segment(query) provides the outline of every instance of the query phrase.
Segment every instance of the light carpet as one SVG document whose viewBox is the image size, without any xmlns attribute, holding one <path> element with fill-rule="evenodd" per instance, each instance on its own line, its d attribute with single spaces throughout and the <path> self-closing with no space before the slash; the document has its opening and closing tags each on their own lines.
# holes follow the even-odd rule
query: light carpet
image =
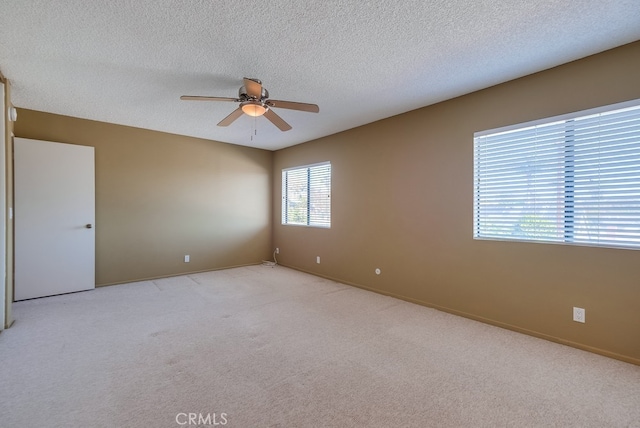
<svg viewBox="0 0 640 428">
<path fill-rule="evenodd" d="M 284 427 L 640 427 L 640 367 L 463 318 L 281 267 L 253 266 L 100 288 L 91 291 L 15 303 L 15 325 L 0 335 L 0 426 L 5 427 L 178 427 L 183 426 Z"/>
</svg>

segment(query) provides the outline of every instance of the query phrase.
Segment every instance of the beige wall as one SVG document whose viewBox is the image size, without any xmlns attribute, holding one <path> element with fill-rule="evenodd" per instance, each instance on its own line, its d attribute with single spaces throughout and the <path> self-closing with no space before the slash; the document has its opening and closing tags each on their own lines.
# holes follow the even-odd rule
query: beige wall
<svg viewBox="0 0 640 428">
<path fill-rule="evenodd" d="M 273 185 L 274 245 L 280 248 L 279 260 L 282 264 L 406 299 L 640 364 L 640 251 L 529 243 L 480 241 L 472 240 L 473 168 L 473 132 L 633 99 L 640 98 L 640 41 L 604 53 L 442 103 L 274 153 Z M 332 162 L 332 226 L 330 230 L 281 225 L 281 169 L 323 161 Z M 572 322 L 572 306 L 586 308 L 586 325 Z M 380 277 L 374 274 L 375 267 L 382 270 Z M 321 256 L 322 264 L 315 264 L 316 256 Z"/>
<path fill-rule="evenodd" d="M 15 127 L 15 136 L 20 137 L 91 146 L 95 147 L 96 165 L 96 284 L 100 285 L 257 263 L 271 256 L 271 204 L 272 152 L 225 144 L 217 142 L 21 109 Z M 190 254 L 191 263 L 183 263 L 184 254 Z"/>
</svg>

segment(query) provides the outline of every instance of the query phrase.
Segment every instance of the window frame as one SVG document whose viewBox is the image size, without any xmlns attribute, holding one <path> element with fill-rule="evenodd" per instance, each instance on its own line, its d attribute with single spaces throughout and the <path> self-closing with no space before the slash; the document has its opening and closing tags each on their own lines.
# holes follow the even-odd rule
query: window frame
<svg viewBox="0 0 640 428">
<path fill-rule="evenodd" d="M 282 185 L 281 224 L 285 226 L 291 226 L 310 227 L 324 229 L 331 229 L 331 208 L 332 186 L 332 168 L 330 160 L 316 163 L 286 168 L 282 169 Z M 287 176 L 289 172 L 306 170 L 307 177 L 306 198 L 306 208 L 305 212 L 306 218 L 306 223 L 288 221 L 289 215 L 289 198 L 287 184 Z M 328 210 L 328 219 L 326 224 L 312 221 L 312 199 L 311 194 L 313 190 L 312 185 L 313 184 L 311 176 L 312 169 L 317 168 L 325 167 L 329 166 L 329 171 L 328 175 L 329 185 L 327 196 L 328 200 L 327 206 Z"/>
<path fill-rule="evenodd" d="M 562 177 L 555 182 L 563 188 L 562 197 L 562 203 L 557 203 L 556 208 L 563 213 L 564 221 L 561 230 L 562 239 L 558 240 L 548 239 L 539 235 L 531 239 L 521 237 L 497 236 L 483 236 L 480 229 L 481 215 L 479 206 L 482 196 L 479 188 L 478 141 L 481 137 L 509 132 L 544 125 L 551 125 L 555 123 L 568 123 L 591 116 L 640 106 L 640 99 L 627 101 L 565 114 L 506 126 L 473 133 L 473 240 L 480 240 L 554 244 L 606 248 L 640 250 L 640 243 L 636 243 L 627 241 L 616 244 L 608 242 L 602 244 L 596 240 L 588 242 L 582 241 L 576 243 L 574 224 L 575 218 L 574 211 L 575 207 L 574 178 L 575 169 L 574 158 L 575 151 L 581 149 L 581 145 L 572 140 L 576 127 L 566 127 L 567 131 L 564 137 L 564 152 Z M 634 203 L 634 196 L 624 202 Z M 599 224 L 597 231 L 604 230 L 605 227 Z M 517 155 L 512 158 L 517 160 Z"/>
</svg>

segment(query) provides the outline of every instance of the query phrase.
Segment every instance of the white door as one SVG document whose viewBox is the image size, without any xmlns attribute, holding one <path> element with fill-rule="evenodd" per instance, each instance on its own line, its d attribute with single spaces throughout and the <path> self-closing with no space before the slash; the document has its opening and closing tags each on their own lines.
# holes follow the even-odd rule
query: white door
<svg viewBox="0 0 640 428">
<path fill-rule="evenodd" d="M 15 301 L 91 289 L 95 288 L 95 193 L 94 148 L 90 147 L 34 140 L 14 138 L 14 186 L 15 209 L 14 214 L 15 236 Z"/>
</svg>

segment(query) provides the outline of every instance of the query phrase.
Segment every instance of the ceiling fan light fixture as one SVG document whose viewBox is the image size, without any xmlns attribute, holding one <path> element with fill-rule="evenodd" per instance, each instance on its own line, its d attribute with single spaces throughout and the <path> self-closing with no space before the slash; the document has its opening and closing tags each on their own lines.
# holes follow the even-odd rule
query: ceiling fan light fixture
<svg viewBox="0 0 640 428">
<path fill-rule="evenodd" d="M 244 113 L 250 116 L 255 117 L 261 116 L 265 114 L 268 108 L 262 103 L 258 101 L 249 101 L 242 103 L 241 108 Z"/>
</svg>

